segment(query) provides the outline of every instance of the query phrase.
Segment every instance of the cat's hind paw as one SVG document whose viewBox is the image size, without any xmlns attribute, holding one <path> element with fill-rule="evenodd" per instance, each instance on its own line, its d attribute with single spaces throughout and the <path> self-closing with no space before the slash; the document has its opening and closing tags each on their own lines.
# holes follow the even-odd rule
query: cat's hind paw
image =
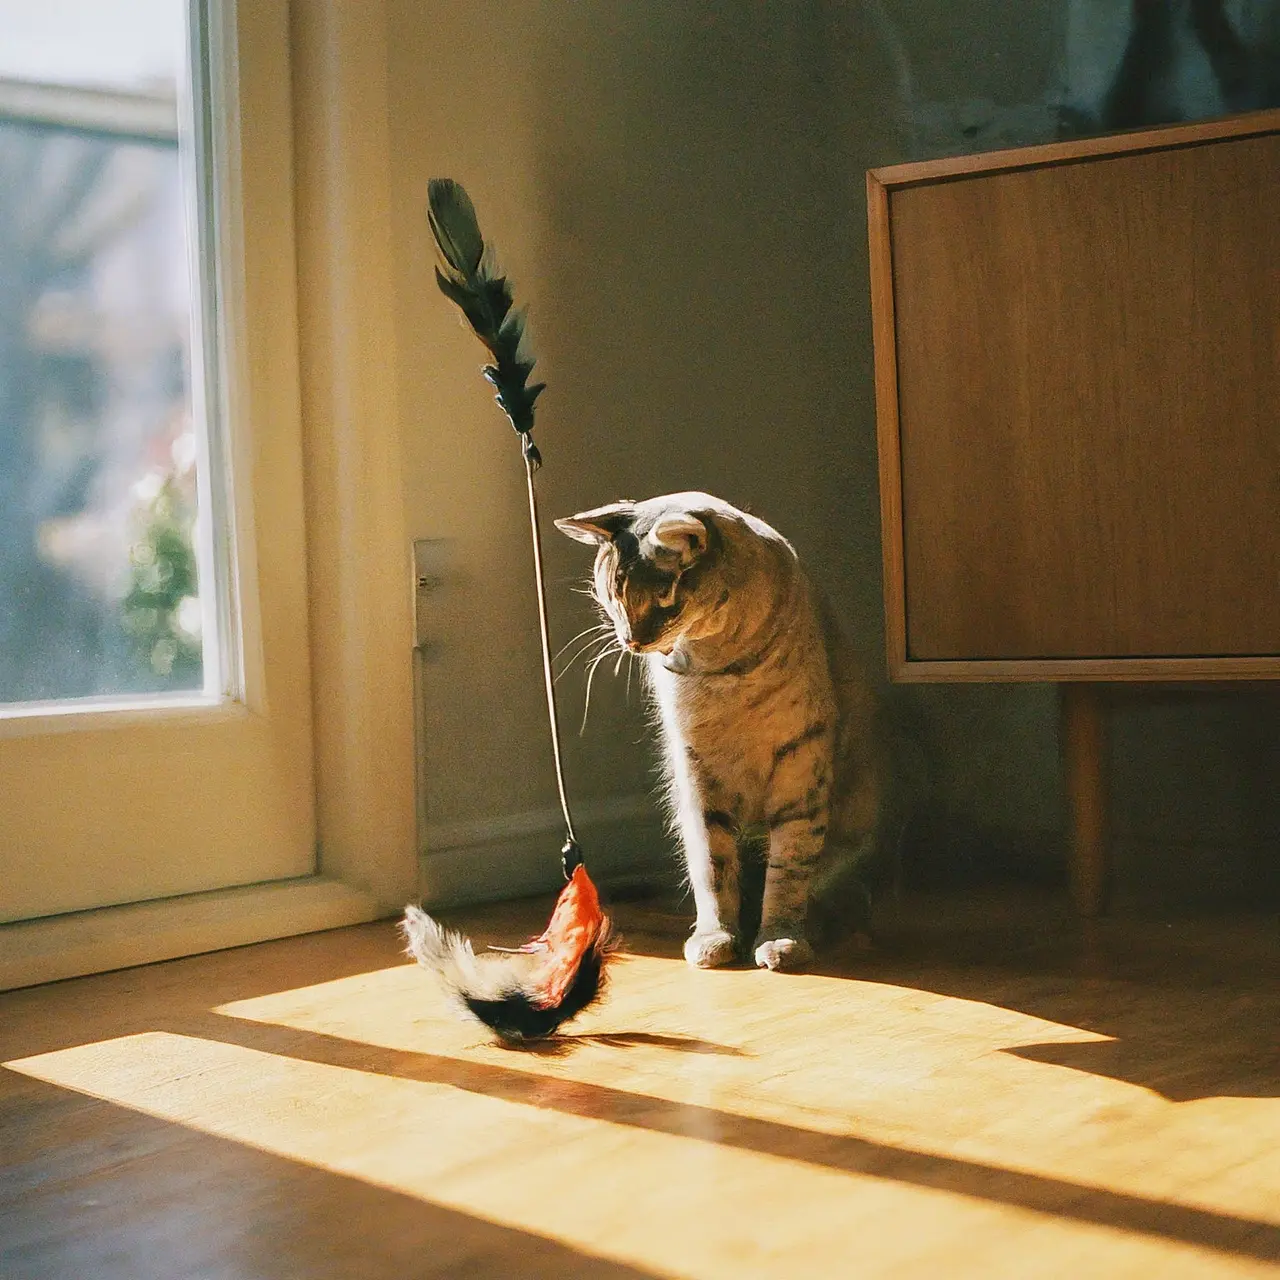
<svg viewBox="0 0 1280 1280">
<path fill-rule="evenodd" d="M 684 957 L 691 966 L 702 968 L 712 968 L 725 966 L 733 962 L 737 955 L 737 947 L 735 938 L 729 931 L 722 929 L 694 932 L 684 944 Z"/>
<path fill-rule="evenodd" d="M 804 938 L 788 938 L 784 937 L 761 942 L 753 952 L 756 966 L 774 971 L 795 971 L 803 968 L 811 962 L 814 956 L 813 948 Z"/>
</svg>

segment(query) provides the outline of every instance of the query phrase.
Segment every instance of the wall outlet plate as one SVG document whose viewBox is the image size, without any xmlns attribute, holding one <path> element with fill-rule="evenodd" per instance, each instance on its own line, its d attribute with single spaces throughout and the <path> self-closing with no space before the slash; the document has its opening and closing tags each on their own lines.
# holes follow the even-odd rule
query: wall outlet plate
<svg viewBox="0 0 1280 1280">
<path fill-rule="evenodd" d="M 415 539 L 412 544 L 412 584 L 414 608 L 414 649 L 421 651 L 428 649 L 432 642 L 434 602 L 446 583 L 450 540 L 441 538 Z"/>
</svg>

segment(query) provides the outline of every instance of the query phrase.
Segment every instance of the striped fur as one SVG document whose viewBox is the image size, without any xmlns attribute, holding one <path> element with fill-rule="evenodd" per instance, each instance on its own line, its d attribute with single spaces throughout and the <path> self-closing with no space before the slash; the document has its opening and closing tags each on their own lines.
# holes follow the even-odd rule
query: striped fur
<svg viewBox="0 0 1280 1280">
<path fill-rule="evenodd" d="M 685 957 L 700 968 L 728 964 L 741 954 L 742 849 L 757 832 L 766 848 L 760 925 L 751 950 L 757 964 L 772 969 L 798 968 L 811 959 L 818 922 L 840 920 L 843 903 L 857 899 L 859 864 L 873 844 L 879 817 L 883 769 L 873 730 L 874 698 L 824 602 L 810 582 L 789 542 L 768 524 L 706 493 L 680 493 L 638 502 L 622 502 L 555 522 L 565 534 L 597 546 L 592 592 L 623 647 L 642 655 L 663 744 L 673 824 L 682 844 L 697 914 Z"/>
</svg>

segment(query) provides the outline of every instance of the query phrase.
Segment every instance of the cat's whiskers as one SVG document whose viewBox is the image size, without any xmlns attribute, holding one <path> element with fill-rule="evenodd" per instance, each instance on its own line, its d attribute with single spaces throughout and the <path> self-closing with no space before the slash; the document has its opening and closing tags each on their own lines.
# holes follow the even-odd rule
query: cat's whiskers
<svg viewBox="0 0 1280 1280">
<path fill-rule="evenodd" d="M 563 653 L 578 641 L 590 634 L 597 634 L 602 633 L 610 629 L 608 623 L 598 622 L 583 629 L 563 645 L 554 656 L 552 662 L 557 661 Z"/>
<path fill-rule="evenodd" d="M 583 736 L 588 719 L 592 686 L 594 675 L 601 662 L 605 660 L 612 651 L 612 645 L 594 657 L 591 661 L 587 671 L 586 690 L 584 702 L 584 710 L 579 732 L 579 736 Z M 620 651 L 625 653 L 624 649 Z"/>
<path fill-rule="evenodd" d="M 601 646 L 592 653 L 589 646 L 575 656 L 575 660 L 582 656 L 584 669 L 589 669 L 596 660 L 606 657 L 612 650 L 612 645 L 609 641 L 602 638 L 595 643 Z M 572 667 L 567 667 L 560 674 L 555 677 L 554 682 L 557 683 Z"/>
<path fill-rule="evenodd" d="M 594 636 L 590 639 L 576 652 L 571 657 L 559 674 L 554 677 L 555 684 L 563 677 L 584 654 L 588 654 L 596 645 L 602 646 L 599 652 L 603 654 L 608 652 L 616 641 L 612 628 L 606 628 L 608 634 Z M 585 660 L 589 663 L 596 655 L 592 654 Z"/>
</svg>

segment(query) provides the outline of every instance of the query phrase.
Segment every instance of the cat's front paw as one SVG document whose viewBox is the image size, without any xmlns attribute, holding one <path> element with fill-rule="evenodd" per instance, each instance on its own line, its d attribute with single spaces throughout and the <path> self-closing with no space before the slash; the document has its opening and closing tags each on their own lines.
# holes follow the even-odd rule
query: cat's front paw
<svg viewBox="0 0 1280 1280">
<path fill-rule="evenodd" d="M 684 955 L 687 962 L 694 967 L 705 968 L 719 967 L 732 963 L 736 958 L 737 947 L 735 938 L 727 929 L 694 932 L 684 944 Z"/>
<path fill-rule="evenodd" d="M 810 944 L 802 938 L 783 937 L 761 942 L 753 952 L 756 966 L 774 971 L 792 971 L 801 969 L 812 961 L 814 953 Z"/>
</svg>

